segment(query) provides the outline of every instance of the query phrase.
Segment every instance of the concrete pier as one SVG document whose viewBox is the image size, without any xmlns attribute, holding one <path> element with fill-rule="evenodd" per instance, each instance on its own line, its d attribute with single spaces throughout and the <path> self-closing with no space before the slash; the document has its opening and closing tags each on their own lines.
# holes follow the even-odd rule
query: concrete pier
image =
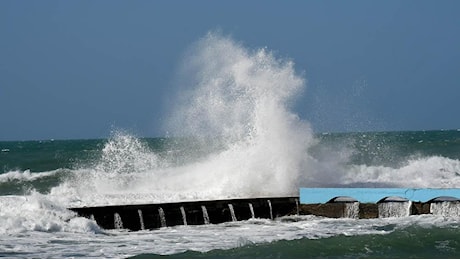
<svg viewBox="0 0 460 260">
<path fill-rule="evenodd" d="M 249 219 L 254 215 L 255 218 L 265 218 L 269 219 L 293 214 L 297 213 L 298 197 L 274 197 L 272 198 L 230 199 L 229 200 L 197 201 L 155 204 L 127 205 L 123 205 L 92 207 L 70 208 L 81 216 L 94 219 L 98 225 L 106 229 L 110 229 L 119 228 L 120 222 L 123 222 L 123 228 L 135 231 L 143 229 L 152 229 L 171 226 L 182 225 L 192 225 L 215 224 L 226 222 L 245 220 Z"/>
<path fill-rule="evenodd" d="M 460 189 L 419 189 L 383 188 L 300 188 L 300 197 L 282 197 L 233 199 L 206 201 L 195 201 L 171 203 L 131 205 L 123 205 L 92 207 L 70 208 L 81 216 L 95 220 L 100 227 L 107 229 L 128 229 L 134 231 L 145 229 L 153 229 L 181 225 L 202 225 L 245 220 L 252 218 L 260 218 L 273 219 L 279 217 L 298 214 L 303 215 L 313 215 L 334 218 L 370 218 L 403 217 L 411 215 L 431 214 L 460 217 Z"/>
</svg>

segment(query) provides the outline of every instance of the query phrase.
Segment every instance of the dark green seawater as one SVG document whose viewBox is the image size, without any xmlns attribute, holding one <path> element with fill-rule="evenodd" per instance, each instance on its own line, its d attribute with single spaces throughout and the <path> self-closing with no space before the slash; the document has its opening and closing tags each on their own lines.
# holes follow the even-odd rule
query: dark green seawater
<svg viewBox="0 0 460 260">
<path fill-rule="evenodd" d="M 307 216 L 285 220 L 254 220 L 216 225 L 172 227 L 149 231 L 131 232 L 120 230 L 101 230 L 93 221 L 76 217 L 66 207 L 110 203 L 141 203 L 199 197 L 200 180 L 213 177 L 201 171 L 210 170 L 208 162 L 226 152 L 227 146 L 218 142 L 210 142 L 203 145 L 203 140 L 163 138 L 139 138 L 123 134 L 108 139 L 88 140 L 0 141 L 0 257 L 15 258 L 122 258 L 126 257 L 141 258 L 460 258 L 460 214 L 451 216 L 431 215 L 369 220 L 353 219 L 331 219 Z M 325 133 L 315 135 L 315 140 L 303 156 L 310 158 L 307 166 L 296 179 L 299 187 L 320 186 L 417 187 L 460 188 L 460 130 L 439 131 L 344 133 Z M 184 169 L 194 172 L 201 179 L 188 179 L 177 172 Z M 180 181 L 186 184 L 176 191 L 169 181 L 162 183 L 163 179 Z M 246 180 L 234 178 L 230 184 L 244 186 Z M 207 167 L 195 169 L 202 164 Z"/>
<path fill-rule="evenodd" d="M 258 245 L 250 245 L 227 250 L 214 250 L 207 252 L 202 252 L 190 251 L 178 254 L 170 255 L 142 254 L 132 257 L 137 259 L 148 258 L 209 258 L 213 259 L 218 258 L 284 258 L 282 259 L 291 258 L 456 258 L 460 257 L 460 231 L 456 225 L 449 228 L 434 228 L 426 229 L 418 227 L 409 227 L 405 229 L 395 231 L 387 235 L 366 235 L 348 236 L 340 235 L 333 237 L 321 239 L 300 239 L 289 241 L 284 240 Z"/>
<path fill-rule="evenodd" d="M 319 155 L 326 150 L 338 150 L 349 149 L 352 154 L 347 163 L 354 164 L 381 165 L 392 165 L 397 166 L 411 158 L 420 157 L 440 156 L 453 159 L 460 159 L 460 130 L 445 130 L 443 131 L 415 131 L 391 132 L 343 133 L 327 133 L 315 135 L 320 142 L 311 148 L 310 152 L 314 155 Z M 21 171 L 28 170 L 32 172 L 41 172 L 59 169 L 72 169 L 94 163 L 101 157 L 101 152 L 108 140 L 104 139 L 97 140 L 53 140 L 31 141 L 0 141 L 0 172 L 4 173 L 17 170 Z M 182 149 L 183 151 L 175 150 L 175 155 L 183 155 L 187 149 L 202 155 L 212 151 L 197 150 L 192 141 L 160 138 L 142 138 L 141 140 L 154 152 L 161 154 L 176 149 Z"/>
<path fill-rule="evenodd" d="M 421 157 L 440 156 L 453 159 L 460 159 L 460 131 L 456 130 L 448 131 L 414 131 L 392 132 L 347 133 L 324 134 L 319 137 L 321 140 L 319 147 L 329 146 L 334 148 L 341 147 L 350 147 L 353 151 L 353 155 L 350 162 L 354 164 L 381 165 L 398 166 L 405 162 L 410 158 Z"/>
</svg>

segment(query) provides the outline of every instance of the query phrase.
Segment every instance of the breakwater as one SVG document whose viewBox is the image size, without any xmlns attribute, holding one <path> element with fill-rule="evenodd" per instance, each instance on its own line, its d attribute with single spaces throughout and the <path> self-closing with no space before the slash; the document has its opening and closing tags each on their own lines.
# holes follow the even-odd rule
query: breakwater
<svg viewBox="0 0 460 260">
<path fill-rule="evenodd" d="M 134 231 L 180 225 L 195 225 L 214 224 L 258 218 L 272 219 L 289 215 L 313 215 L 334 218 L 370 218 L 403 217 L 412 215 L 431 214 L 460 217 L 460 189 L 357 189 L 353 188 L 343 189 L 328 188 L 324 189 L 317 189 L 301 188 L 299 197 L 279 197 L 215 200 L 209 201 L 195 201 L 171 203 L 107 206 L 70 208 L 81 216 L 95 220 L 98 225 L 106 229 L 128 229 Z M 445 196 L 451 194 L 455 196 Z"/>
<path fill-rule="evenodd" d="M 273 198 L 262 198 L 236 199 L 205 201 L 195 201 L 172 203 L 129 205 L 121 205 L 92 207 L 70 208 L 81 216 L 95 220 L 98 225 L 106 229 L 122 228 L 134 231 L 138 230 L 149 229 L 180 225 L 192 225 L 215 224 L 226 222 L 245 220 L 252 218 L 260 218 L 273 219 L 279 217 L 297 213 L 299 206 L 299 197 L 275 197 Z"/>
</svg>

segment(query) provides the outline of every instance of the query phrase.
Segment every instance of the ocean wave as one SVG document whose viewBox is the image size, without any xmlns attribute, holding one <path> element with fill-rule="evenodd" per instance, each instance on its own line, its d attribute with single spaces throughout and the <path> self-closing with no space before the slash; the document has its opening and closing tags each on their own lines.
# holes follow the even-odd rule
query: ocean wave
<svg viewBox="0 0 460 260">
<path fill-rule="evenodd" d="M 49 193 L 51 189 L 71 180 L 72 178 L 78 171 L 67 169 L 57 169 L 57 170 L 42 172 L 32 172 L 28 170 L 24 171 L 11 171 L 0 175 L 0 195 L 19 195 L 30 194 L 31 191 L 36 191 L 45 194 Z"/>
<path fill-rule="evenodd" d="M 214 249 L 203 252 L 196 248 L 166 256 L 160 253 L 156 253 L 138 254 L 131 258 L 148 258 L 152 259 L 159 258 L 211 258 L 215 259 L 224 258 L 232 258 L 237 259 L 244 258 L 280 258 L 284 259 L 297 258 L 305 259 L 316 258 L 428 258 L 457 258 L 459 246 L 458 239 L 459 231 L 454 228 L 426 228 L 415 226 L 409 226 L 384 235 L 376 233 L 349 236 L 344 234 L 318 239 L 301 238 L 292 240 L 279 240 L 270 242 L 260 243 L 247 242 L 242 238 L 238 239 L 244 242 L 241 246 L 228 249 Z M 413 242 L 416 237 L 417 243 Z"/>
<path fill-rule="evenodd" d="M 440 156 L 430 156 L 410 159 L 399 167 L 390 167 L 374 165 L 353 165 L 349 166 L 344 176 L 339 177 L 340 183 L 348 185 L 355 183 L 367 184 L 384 184 L 389 186 L 400 187 L 425 188 L 455 188 L 460 186 L 460 160 L 448 158 Z"/>
<path fill-rule="evenodd" d="M 102 231 L 95 222 L 84 218 L 78 217 L 75 212 L 70 211 L 62 203 L 55 201 L 51 198 L 37 192 L 33 192 L 29 195 L 25 196 L 0 196 L 0 234 L 15 234 L 29 231 L 50 232 L 92 233 L 101 233 Z"/>
<path fill-rule="evenodd" d="M 31 172 L 30 170 L 20 171 L 12 171 L 0 174 L 0 183 L 5 183 L 13 181 L 33 181 L 42 178 L 53 176 L 62 172 L 64 170 L 60 169 L 55 170 L 43 172 Z"/>
<path fill-rule="evenodd" d="M 292 61 L 275 57 L 274 53 L 264 48 L 252 50 L 246 48 L 229 37 L 216 33 L 209 33 L 195 44 L 184 63 L 182 79 L 187 82 L 185 91 L 181 91 L 171 115 L 167 116 L 170 133 L 177 137 L 189 137 L 195 141 L 193 147 L 180 143 L 172 146 L 178 150 L 186 150 L 181 165 L 170 163 L 178 160 L 176 155 L 167 156 L 165 151 L 160 155 L 151 149 L 140 139 L 122 132 L 116 132 L 104 145 L 99 160 L 89 167 L 82 167 L 76 177 L 52 189 L 52 194 L 73 195 L 86 203 L 138 202 L 139 198 L 160 199 L 164 202 L 174 199 L 180 200 L 213 199 L 233 197 L 283 196 L 296 194 L 299 175 L 310 160 L 307 150 L 315 142 L 311 126 L 291 111 L 289 104 L 305 88 L 305 81 L 301 74 L 296 72 Z M 197 158 L 201 151 L 210 151 Z"/>
</svg>

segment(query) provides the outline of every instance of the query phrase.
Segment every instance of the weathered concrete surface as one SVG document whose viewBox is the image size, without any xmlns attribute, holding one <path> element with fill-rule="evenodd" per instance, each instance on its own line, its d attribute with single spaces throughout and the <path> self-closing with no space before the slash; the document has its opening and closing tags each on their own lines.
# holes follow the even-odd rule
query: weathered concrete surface
<svg viewBox="0 0 460 260">
<path fill-rule="evenodd" d="M 359 218 L 363 219 L 378 218 L 379 214 L 378 209 L 378 204 L 368 203 L 360 203 L 359 208 Z"/>
<path fill-rule="evenodd" d="M 333 218 L 340 218 L 344 217 L 346 209 L 346 203 L 326 203 L 322 204 L 319 203 L 315 204 L 300 204 L 300 215 L 313 215 L 326 217 Z M 378 205 L 370 203 L 359 203 L 359 213 L 358 217 L 361 219 L 378 218 Z"/>
<path fill-rule="evenodd" d="M 301 204 L 300 207 L 300 215 L 313 215 L 326 217 L 333 218 L 342 218 L 344 214 L 345 207 L 345 203 L 328 203 L 322 204 L 318 203 L 316 204 Z"/>
<path fill-rule="evenodd" d="M 299 211 L 300 215 L 313 215 L 326 217 L 333 218 L 340 218 L 344 217 L 346 209 L 346 203 L 317 203 L 315 204 L 300 204 Z M 362 219 L 379 218 L 379 203 L 359 203 L 359 211 L 358 218 Z M 409 211 L 409 215 L 433 214 L 431 211 L 431 204 L 436 203 L 442 203 L 440 202 L 412 202 Z M 447 201 L 447 203 L 451 203 L 453 205 L 460 205 L 460 202 L 456 201 Z M 451 213 L 455 216 L 459 214 L 456 213 Z"/>
<path fill-rule="evenodd" d="M 411 215 L 429 214 L 431 214 L 430 211 L 430 209 L 431 203 L 430 203 L 412 202 L 411 213 Z"/>
</svg>

